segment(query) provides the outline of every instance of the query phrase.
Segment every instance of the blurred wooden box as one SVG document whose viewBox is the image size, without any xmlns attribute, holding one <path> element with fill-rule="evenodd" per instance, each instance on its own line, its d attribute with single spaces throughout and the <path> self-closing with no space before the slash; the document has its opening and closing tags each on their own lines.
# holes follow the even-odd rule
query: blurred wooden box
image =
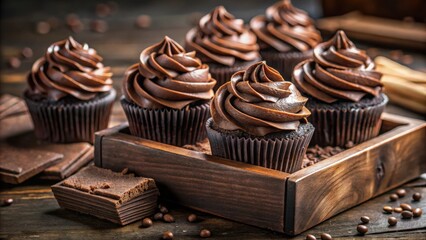
<svg viewBox="0 0 426 240">
<path fill-rule="evenodd" d="M 185 206 L 240 222 L 292 235 L 298 234 L 337 214 L 372 198 L 417 177 L 426 170 L 426 122 L 388 114 L 383 114 L 382 133 L 377 137 L 311 166 L 291 174 L 233 161 L 185 149 L 135 137 L 129 134 L 127 125 L 123 125 L 96 133 L 95 148 L 95 164 L 100 167 L 120 171 L 125 168 L 139 175 L 154 178 L 159 186 L 162 196 Z"/>
</svg>

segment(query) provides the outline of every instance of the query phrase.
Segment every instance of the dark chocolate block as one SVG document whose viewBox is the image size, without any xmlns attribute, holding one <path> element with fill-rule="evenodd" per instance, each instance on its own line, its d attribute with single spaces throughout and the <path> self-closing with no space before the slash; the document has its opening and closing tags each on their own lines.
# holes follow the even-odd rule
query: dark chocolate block
<svg viewBox="0 0 426 240">
<path fill-rule="evenodd" d="M 0 180 L 9 183 L 16 184 L 20 183 L 37 174 L 41 172 L 45 169 L 53 165 L 54 163 L 63 158 L 62 154 L 52 152 L 29 149 L 16 148 L 6 144 L 0 143 Z"/>
<path fill-rule="evenodd" d="M 140 177 L 136 177 L 132 174 L 115 173 L 107 169 L 98 168 L 94 166 L 88 166 L 69 178 L 51 187 L 59 206 L 72 210 L 91 215 L 123 225 L 139 220 L 150 215 L 154 214 L 157 205 L 158 191 L 153 179 Z"/>
<path fill-rule="evenodd" d="M 17 97 L 8 94 L 4 94 L 0 96 L 0 139 L 2 139 L 18 134 L 28 131 L 34 128 L 28 111 L 26 106 L 23 100 Z"/>
</svg>

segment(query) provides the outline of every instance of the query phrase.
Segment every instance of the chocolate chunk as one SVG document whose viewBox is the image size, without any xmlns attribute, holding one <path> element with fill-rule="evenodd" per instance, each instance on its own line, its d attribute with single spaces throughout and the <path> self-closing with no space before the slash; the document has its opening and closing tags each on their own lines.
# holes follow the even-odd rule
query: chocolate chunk
<svg viewBox="0 0 426 240">
<path fill-rule="evenodd" d="M 402 218 L 405 219 L 409 219 L 413 217 L 413 213 L 411 211 L 405 210 L 401 213 Z"/>
<path fill-rule="evenodd" d="M 395 226 L 396 225 L 398 221 L 397 218 L 393 217 L 389 217 L 388 220 L 388 224 L 391 226 Z"/>
<path fill-rule="evenodd" d="M 201 238 L 207 238 L 211 237 L 211 232 L 207 229 L 203 229 L 199 232 L 201 233 L 199 234 Z"/>
</svg>

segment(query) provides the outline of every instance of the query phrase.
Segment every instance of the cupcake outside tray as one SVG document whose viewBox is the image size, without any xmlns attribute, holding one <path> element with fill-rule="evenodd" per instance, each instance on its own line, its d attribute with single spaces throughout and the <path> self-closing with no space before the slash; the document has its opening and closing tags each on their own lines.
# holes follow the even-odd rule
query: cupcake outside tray
<svg viewBox="0 0 426 240">
<path fill-rule="evenodd" d="M 126 124 L 98 132 L 95 139 L 95 165 L 117 171 L 127 167 L 131 171 L 137 174 L 155 179 L 163 196 L 182 205 L 240 222 L 292 235 L 298 234 L 339 213 L 370 199 L 417 177 L 426 170 L 426 149 L 422 146 L 426 139 L 426 122 L 389 114 L 383 114 L 381 131 L 378 136 L 308 167 L 302 169 L 291 174 L 245 163 L 234 161 L 179 147 L 143 139 L 131 135 Z M 359 186 L 356 188 L 341 188 L 337 191 L 338 186 Z M 304 209 L 316 209 L 308 212 Z"/>
</svg>

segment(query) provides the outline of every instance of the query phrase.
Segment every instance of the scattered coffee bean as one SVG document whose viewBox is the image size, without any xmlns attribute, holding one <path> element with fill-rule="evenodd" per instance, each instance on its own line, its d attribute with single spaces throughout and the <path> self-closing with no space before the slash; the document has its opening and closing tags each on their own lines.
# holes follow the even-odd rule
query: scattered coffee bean
<svg viewBox="0 0 426 240">
<path fill-rule="evenodd" d="M 98 17 L 105 17 L 111 14 L 111 9 L 109 5 L 104 3 L 100 3 L 96 5 L 95 12 Z"/>
<path fill-rule="evenodd" d="M 12 198 L 7 198 L 9 199 L 4 199 L 2 202 L 1 206 L 4 207 L 12 205 L 14 201 Z"/>
<path fill-rule="evenodd" d="M 164 214 L 168 213 L 169 212 L 168 208 L 164 206 L 160 206 L 159 211 Z"/>
<path fill-rule="evenodd" d="M 359 219 L 365 224 L 368 224 L 370 220 L 371 219 L 367 216 L 363 216 Z"/>
<path fill-rule="evenodd" d="M 398 60 L 402 57 L 403 53 L 401 50 L 394 50 L 389 52 L 390 56 L 390 58 L 394 60 Z"/>
<path fill-rule="evenodd" d="M 142 28 L 147 28 L 151 26 L 151 21 L 152 21 L 150 16 L 148 15 L 139 15 L 136 20 L 135 23 L 135 25 L 139 28 L 144 29 Z"/>
<path fill-rule="evenodd" d="M 423 197 L 422 196 L 419 192 L 415 192 L 417 193 L 414 193 L 412 197 L 414 201 L 421 201 L 419 200 Z"/>
<path fill-rule="evenodd" d="M 314 235 L 310 234 L 309 233 L 306 237 L 306 240 L 316 240 L 316 237 Z"/>
<path fill-rule="evenodd" d="M 84 26 L 80 19 L 79 20 L 79 16 L 73 13 L 69 14 L 68 14 L 66 18 L 66 23 L 69 28 L 74 32 L 76 33 L 81 31 L 82 29 L 83 31 Z"/>
<path fill-rule="evenodd" d="M 197 221 L 198 219 L 197 220 L 197 215 L 193 214 L 189 214 L 191 215 L 188 215 L 187 220 L 188 222 L 192 223 Z"/>
<path fill-rule="evenodd" d="M 10 67 L 11 68 L 16 69 L 20 67 L 21 65 L 21 60 L 20 62 L 19 58 L 15 57 L 11 57 L 9 60 L 8 64 Z"/>
<path fill-rule="evenodd" d="M 327 233 L 321 233 L 320 237 L 321 237 L 322 240 L 332 240 L 333 239 L 331 235 Z"/>
<path fill-rule="evenodd" d="M 397 201 L 399 197 L 397 194 L 394 193 L 389 196 L 391 202 L 392 201 Z"/>
<path fill-rule="evenodd" d="M 412 211 L 412 207 L 408 204 L 404 203 L 402 204 L 400 204 L 400 206 L 403 210 Z"/>
<path fill-rule="evenodd" d="M 368 232 L 368 227 L 364 225 L 358 225 L 357 228 L 358 233 L 362 235 L 363 235 Z"/>
<path fill-rule="evenodd" d="M 105 33 L 108 29 L 108 25 L 106 21 L 102 20 L 92 20 L 90 24 L 90 29 L 94 32 L 101 33 Z"/>
<path fill-rule="evenodd" d="M 167 240 L 172 240 L 173 238 L 174 237 L 172 232 L 170 231 L 165 231 L 162 236 L 162 239 Z"/>
<path fill-rule="evenodd" d="M 372 58 L 374 58 L 379 55 L 379 50 L 376 48 L 368 48 L 367 50 L 367 54 Z"/>
<path fill-rule="evenodd" d="M 175 221 L 174 217 L 170 214 L 165 214 L 163 217 L 163 221 L 169 223 L 175 222 Z"/>
<path fill-rule="evenodd" d="M 30 58 L 33 57 L 33 50 L 31 48 L 27 47 L 26 47 L 22 49 L 21 53 L 22 57 L 26 58 Z"/>
<path fill-rule="evenodd" d="M 49 17 L 47 20 L 47 21 L 49 24 L 52 30 L 55 29 L 57 29 L 60 25 L 60 20 L 58 18 L 54 17 Z"/>
<path fill-rule="evenodd" d="M 392 213 L 393 212 L 393 208 L 389 206 L 384 206 L 383 209 L 384 212 L 387 213 Z"/>
<path fill-rule="evenodd" d="M 410 16 L 405 16 L 402 20 L 404 21 L 402 22 L 411 23 L 415 22 L 414 18 Z"/>
<path fill-rule="evenodd" d="M 200 232 L 200 237 L 205 238 L 209 238 L 211 236 L 211 232 L 207 229 L 202 229 Z"/>
<path fill-rule="evenodd" d="M 406 193 L 406 190 L 404 189 L 399 189 L 396 191 L 396 195 L 397 194 L 399 198 L 401 198 L 405 197 Z"/>
<path fill-rule="evenodd" d="M 413 213 L 411 211 L 405 210 L 401 213 L 403 219 L 409 219 L 413 217 Z"/>
<path fill-rule="evenodd" d="M 44 21 L 41 21 L 37 23 L 36 28 L 36 32 L 40 34 L 46 34 L 50 32 L 51 28 L 50 24 L 48 22 Z"/>
<path fill-rule="evenodd" d="M 142 221 L 142 225 L 141 225 L 142 227 L 147 228 L 151 226 L 152 226 L 153 223 L 151 219 L 149 218 L 144 218 Z"/>
<path fill-rule="evenodd" d="M 153 217 L 154 220 L 157 221 L 162 220 L 163 219 L 163 215 L 160 211 L 159 213 L 156 213 Z"/>
<path fill-rule="evenodd" d="M 413 217 L 415 217 L 416 218 L 421 216 L 422 214 L 422 209 L 420 208 L 416 208 L 411 212 L 413 213 Z"/>
<path fill-rule="evenodd" d="M 398 221 L 397 218 L 393 217 L 389 217 L 388 220 L 388 224 L 391 226 L 395 226 L 396 225 Z"/>
<path fill-rule="evenodd" d="M 394 210 L 395 213 L 400 213 L 404 210 L 400 207 L 395 207 Z"/>
</svg>

